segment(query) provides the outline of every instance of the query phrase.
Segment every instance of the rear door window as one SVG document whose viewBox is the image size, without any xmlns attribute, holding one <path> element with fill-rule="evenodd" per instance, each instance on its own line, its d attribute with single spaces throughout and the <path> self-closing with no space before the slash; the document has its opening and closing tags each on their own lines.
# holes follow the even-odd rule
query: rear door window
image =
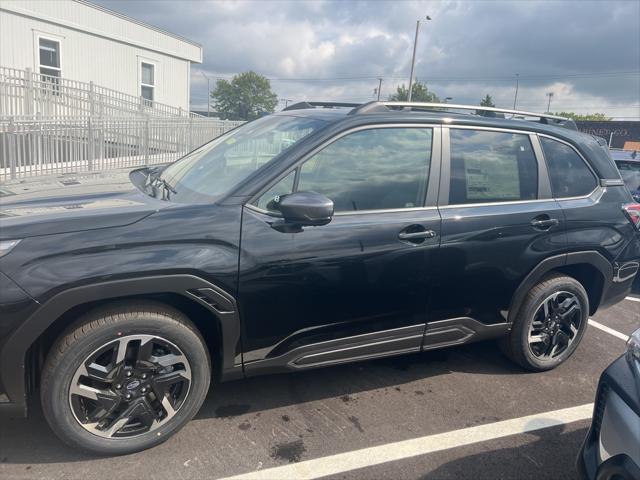
<svg viewBox="0 0 640 480">
<path fill-rule="evenodd" d="M 528 135 L 517 133 L 451 128 L 450 133 L 451 167 L 449 198 L 450 205 L 462 204 L 489 203 L 512 201 L 533 200 L 538 198 L 538 167 L 535 155 Z"/>
</svg>

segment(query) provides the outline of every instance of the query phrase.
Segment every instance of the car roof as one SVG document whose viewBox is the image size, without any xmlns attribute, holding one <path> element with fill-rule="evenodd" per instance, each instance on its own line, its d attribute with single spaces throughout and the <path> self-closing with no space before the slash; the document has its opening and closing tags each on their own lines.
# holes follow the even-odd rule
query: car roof
<svg viewBox="0 0 640 480">
<path fill-rule="evenodd" d="M 395 110 L 358 114 L 351 114 L 353 108 L 347 107 L 317 108 L 304 108 L 293 110 L 283 110 L 274 115 L 281 115 L 321 119 L 332 123 L 347 119 L 362 120 L 358 123 L 411 122 L 446 124 L 451 126 L 456 125 L 478 126 L 509 129 L 527 130 L 568 138 L 576 142 L 584 141 L 585 138 L 594 139 L 592 135 L 567 128 L 523 119 L 514 118 L 510 119 L 495 117 L 487 117 L 473 114 L 454 112 L 418 111 L 411 110 L 401 111 Z"/>
</svg>

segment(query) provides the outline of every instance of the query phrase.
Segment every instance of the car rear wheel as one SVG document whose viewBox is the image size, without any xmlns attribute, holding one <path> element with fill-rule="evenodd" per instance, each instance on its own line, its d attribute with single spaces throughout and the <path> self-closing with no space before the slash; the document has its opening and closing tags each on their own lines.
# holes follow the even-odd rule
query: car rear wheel
<svg viewBox="0 0 640 480">
<path fill-rule="evenodd" d="M 577 348 L 587 327 L 589 310 L 588 296 L 583 286 L 574 278 L 558 274 L 548 277 L 532 288 L 525 298 L 514 321 L 510 334 L 501 341 L 501 348 L 507 356 L 524 368 L 533 371 L 543 371 L 553 369 L 568 359 Z"/>
<path fill-rule="evenodd" d="M 45 416 L 55 433 L 64 441 L 73 447 L 104 455 L 120 455 L 146 449 L 164 441 L 188 422 L 197 412 L 204 400 L 209 386 L 211 369 L 207 348 L 197 330 L 182 313 L 161 304 L 149 302 L 142 304 L 118 304 L 87 314 L 63 334 L 56 342 L 50 351 L 44 366 L 41 385 L 41 400 Z"/>
</svg>

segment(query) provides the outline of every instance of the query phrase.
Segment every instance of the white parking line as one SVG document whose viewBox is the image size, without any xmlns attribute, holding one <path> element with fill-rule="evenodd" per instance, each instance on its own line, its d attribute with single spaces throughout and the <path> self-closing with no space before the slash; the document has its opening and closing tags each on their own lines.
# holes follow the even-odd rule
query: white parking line
<svg viewBox="0 0 640 480">
<path fill-rule="evenodd" d="M 563 425 L 591 418 L 593 407 L 591 403 L 579 406 L 537 414 L 509 420 L 471 427 L 444 433 L 426 436 L 319 458 L 282 466 L 260 470 L 226 478 L 226 480 L 314 479 L 423 455 L 448 449 L 496 439 L 507 436 L 525 433 L 546 428 Z"/>
<path fill-rule="evenodd" d="M 629 338 L 628 336 L 611 328 L 596 321 L 590 318 L 588 321 L 590 325 L 614 336 L 626 342 Z"/>
<path fill-rule="evenodd" d="M 640 302 L 640 298 L 628 296 L 628 297 L 624 298 L 627 300 L 638 302 Z"/>
</svg>

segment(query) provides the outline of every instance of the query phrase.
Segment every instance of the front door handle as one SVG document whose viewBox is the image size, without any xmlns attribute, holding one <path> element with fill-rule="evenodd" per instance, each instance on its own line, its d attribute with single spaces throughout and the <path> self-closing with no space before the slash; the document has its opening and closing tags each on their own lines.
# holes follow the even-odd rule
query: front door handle
<svg viewBox="0 0 640 480">
<path fill-rule="evenodd" d="M 559 220 L 554 218 L 544 218 L 536 217 L 531 221 L 531 225 L 535 228 L 541 230 L 547 230 L 554 226 L 559 225 Z"/>
<path fill-rule="evenodd" d="M 398 234 L 398 238 L 401 240 L 411 240 L 422 239 L 433 238 L 436 236 L 436 232 L 432 230 L 425 230 L 423 231 L 411 232 L 407 232 L 403 231 Z"/>
</svg>

